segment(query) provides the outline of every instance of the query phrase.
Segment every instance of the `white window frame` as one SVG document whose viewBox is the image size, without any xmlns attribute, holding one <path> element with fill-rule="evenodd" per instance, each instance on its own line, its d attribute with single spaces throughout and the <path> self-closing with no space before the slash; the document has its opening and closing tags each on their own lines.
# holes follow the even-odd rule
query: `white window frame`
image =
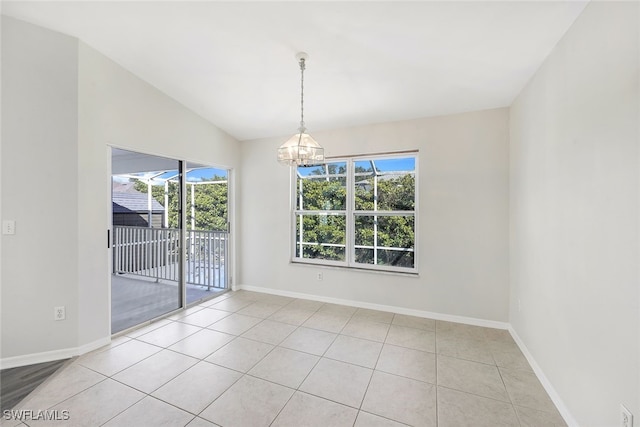
<svg viewBox="0 0 640 427">
<path fill-rule="evenodd" d="M 414 274 L 418 274 L 419 259 L 418 255 L 419 207 L 419 159 L 417 151 L 401 152 L 328 158 L 326 163 L 346 162 L 346 174 L 329 175 L 333 177 L 346 177 L 346 209 L 341 211 L 335 210 L 316 210 L 312 211 L 298 210 L 296 201 L 298 180 L 297 167 L 291 166 L 291 262 L 296 263 L 336 267 L 342 267 L 353 269 L 381 271 Z M 369 211 L 355 210 L 355 163 L 359 161 L 365 161 L 378 159 L 383 160 L 410 157 L 415 158 L 415 168 L 413 172 L 415 179 L 414 211 L 381 211 L 375 210 Z M 413 247 L 414 259 L 413 268 L 386 265 L 366 264 L 355 262 L 355 220 L 357 216 L 414 216 L 414 243 Z M 346 215 L 345 246 L 345 261 L 341 261 L 307 258 L 299 257 L 299 248 L 296 236 L 298 215 L 310 214 L 315 215 L 333 215 L 337 213 Z"/>
</svg>

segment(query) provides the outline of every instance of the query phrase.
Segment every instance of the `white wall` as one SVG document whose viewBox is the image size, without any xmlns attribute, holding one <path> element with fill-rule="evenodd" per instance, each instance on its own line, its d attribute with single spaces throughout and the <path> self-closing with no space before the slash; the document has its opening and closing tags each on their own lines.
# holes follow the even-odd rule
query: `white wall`
<svg viewBox="0 0 640 427">
<path fill-rule="evenodd" d="M 76 273 L 78 258 L 77 237 L 78 202 L 77 161 L 77 117 L 78 109 L 77 42 L 69 37 L 3 17 L 2 22 L 2 190 L 2 219 L 16 220 L 16 235 L 2 237 L 3 248 L 1 261 L 2 291 L 1 314 L 2 358 L 76 346 L 78 314 Z M 53 308 L 58 305 L 66 305 L 68 320 L 64 322 L 53 322 Z"/>
<path fill-rule="evenodd" d="M 290 197 L 289 168 L 278 164 L 276 160 L 276 149 L 287 137 L 242 142 L 242 175 L 240 179 L 240 284 L 267 288 L 277 291 L 286 291 L 486 320 L 507 322 L 508 315 L 508 109 L 500 109 L 449 116 L 381 124 L 341 130 L 311 133 L 325 148 L 327 156 L 385 152 L 392 150 L 419 150 L 419 260 L 420 278 L 295 264 L 290 264 Z M 314 278 L 321 268 L 325 279 L 320 282 Z"/>
<path fill-rule="evenodd" d="M 618 426 L 620 417 L 619 404 L 623 403 L 640 418 L 639 391 L 639 318 L 638 235 L 639 207 L 638 164 L 639 64 L 638 3 L 592 2 L 574 24 L 512 106 L 510 116 L 511 324 L 574 418 L 581 426 Z"/>
<path fill-rule="evenodd" d="M 15 365 L 77 353 L 108 340 L 110 335 L 109 315 L 110 305 L 108 258 L 106 239 L 110 208 L 110 178 L 108 174 L 108 144 L 139 151 L 232 168 L 238 167 L 239 147 L 235 140 L 211 124 L 78 40 L 3 16 L 2 37 L 2 197 L 2 219 L 17 219 L 18 233 L 14 236 L 3 236 L 2 267 L 2 365 Z M 53 305 L 66 305 L 68 319 L 63 322 L 53 322 Z"/>
</svg>

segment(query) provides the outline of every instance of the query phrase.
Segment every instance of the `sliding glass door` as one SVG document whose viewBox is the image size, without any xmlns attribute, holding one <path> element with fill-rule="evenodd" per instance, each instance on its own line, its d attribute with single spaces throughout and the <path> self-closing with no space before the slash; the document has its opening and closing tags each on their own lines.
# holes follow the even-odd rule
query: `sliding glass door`
<svg viewBox="0 0 640 427">
<path fill-rule="evenodd" d="M 212 297 L 228 288 L 229 239 L 227 226 L 228 198 L 228 171 L 199 164 L 188 164 L 182 161 L 113 148 L 112 153 L 112 274 L 111 278 L 112 308 L 112 334 L 159 317 L 185 306 Z"/>
</svg>

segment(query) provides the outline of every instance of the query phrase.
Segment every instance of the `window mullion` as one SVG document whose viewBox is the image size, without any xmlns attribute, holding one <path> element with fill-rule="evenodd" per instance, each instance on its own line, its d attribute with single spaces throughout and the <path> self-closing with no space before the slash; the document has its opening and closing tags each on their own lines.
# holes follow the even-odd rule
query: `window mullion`
<svg viewBox="0 0 640 427">
<path fill-rule="evenodd" d="M 346 206 L 347 210 L 346 219 L 346 242 L 347 246 L 346 251 L 346 261 L 348 266 L 353 266 L 355 258 L 355 218 L 354 214 L 355 206 L 354 188 L 355 184 L 354 169 L 354 163 L 352 159 L 347 160 L 347 172 L 346 189 L 347 201 Z"/>
<path fill-rule="evenodd" d="M 378 216 L 374 214 L 374 220 L 373 224 L 374 230 L 374 242 L 373 240 L 374 248 L 374 260 L 373 264 L 376 265 L 378 264 L 377 260 L 378 256 Z M 374 212 L 378 212 L 378 174 L 372 161 L 372 166 L 374 170 L 374 192 L 373 196 L 374 204 Z"/>
<path fill-rule="evenodd" d="M 297 171 L 295 167 L 290 167 L 290 213 L 291 217 L 290 234 L 291 232 L 290 242 L 292 242 L 291 249 L 291 258 L 292 260 L 296 258 L 297 250 L 297 243 L 296 232 L 297 218 L 296 214 L 297 206 L 296 202 L 297 200 L 297 194 L 298 176 Z"/>
<path fill-rule="evenodd" d="M 415 210 L 409 211 L 405 211 L 391 210 L 387 211 L 375 210 L 357 210 L 359 211 L 354 211 L 354 215 L 358 216 L 379 216 L 377 217 L 384 216 L 415 216 L 416 212 Z"/>
</svg>

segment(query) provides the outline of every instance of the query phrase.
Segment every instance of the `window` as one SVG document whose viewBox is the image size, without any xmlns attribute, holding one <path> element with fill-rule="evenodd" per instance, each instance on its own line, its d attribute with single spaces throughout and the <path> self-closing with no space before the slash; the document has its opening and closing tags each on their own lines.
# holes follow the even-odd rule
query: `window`
<svg viewBox="0 0 640 427">
<path fill-rule="evenodd" d="M 332 160 L 326 164 L 309 167 L 298 167 L 295 171 L 295 189 L 291 192 L 295 198 L 293 217 L 294 238 L 293 261 L 298 262 L 392 271 L 417 272 L 416 259 L 416 214 L 417 210 L 416 189 L 416 154 L 398 156 L 374 156 Z"/>
</svg>

